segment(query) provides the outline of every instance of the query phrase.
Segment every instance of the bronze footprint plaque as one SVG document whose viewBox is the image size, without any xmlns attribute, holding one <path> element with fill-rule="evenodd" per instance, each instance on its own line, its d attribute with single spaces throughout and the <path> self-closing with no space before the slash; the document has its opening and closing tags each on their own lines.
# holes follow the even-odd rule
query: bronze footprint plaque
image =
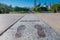
<svg viewBox="0 0 60 40">
<path fill-rule="evenodd" d="M 44 38 L 46 35 L 43 28 L 42 27 L 42 26 L 37 24 L 38 25 L 35 25 L 36 30 L 37 28 L 37 32 L 38 36 Z"/>
<path fill-rule="evenodd" d="M 20 25 L 17 29 L 17 31 L 15 35 L 15 37 L 19 38 L 20 37 L 22 36 L 22 33 L 25 28 L 26 28 L 25 25 Z"/>
</svg>

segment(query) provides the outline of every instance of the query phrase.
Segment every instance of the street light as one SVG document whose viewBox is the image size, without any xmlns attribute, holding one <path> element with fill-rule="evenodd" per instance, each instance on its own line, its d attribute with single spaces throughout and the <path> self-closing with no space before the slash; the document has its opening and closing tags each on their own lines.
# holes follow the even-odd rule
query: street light
<svg viewBox="0 0 60 40">
<path fill-rule="evenodd" d="M 34 7 L 36 7 L 36 0 L 34 0 Z"/>
</svg>

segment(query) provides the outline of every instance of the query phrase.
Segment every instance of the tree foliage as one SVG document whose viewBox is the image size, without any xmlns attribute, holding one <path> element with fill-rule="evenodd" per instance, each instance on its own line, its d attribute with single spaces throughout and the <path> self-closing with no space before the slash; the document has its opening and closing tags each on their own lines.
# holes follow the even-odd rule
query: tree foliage
<svg viewBox="0 0 60 40">
<path fill-rule="evenodd" d="M 59 1 L 57 8 L 58 12 L 60 12 L 60 3 Z"/>
<path fill-rule="evenodd" d="M 53 4 L 51 8 L 50 7 L 50 11 L 55 12 L 57 8 L 57 4 Z"/>
<path fill-rule="evenodd" d="M 22 12 L 23 11 L 24 12 L 28 12 L 30 10 L 28 8 L 22 7 L 24 8 L 20 7 L 16 6 L 15 8 L 14 6 L 14 11 L 19 12 L 19 11 Z"/>
<path fill-rule="evenodd" d="M 48 11 L 46 7 L 37 7 L 33 9 L 33 11 L 38 12 L 44 11 Z"/>
<path fill-rule="evenodd" d="M 55 12 L 60 12 L 60 2 L 57 4 L 53 4 L 50 10 L 50 11 Z"/>
<path fill-rule="evenodd" d="M 4 4 L 1 4 L 0 2 L 0 13 L 8 13 L 12 10 L 11 9 L 8 5 Z"/>
</svg>

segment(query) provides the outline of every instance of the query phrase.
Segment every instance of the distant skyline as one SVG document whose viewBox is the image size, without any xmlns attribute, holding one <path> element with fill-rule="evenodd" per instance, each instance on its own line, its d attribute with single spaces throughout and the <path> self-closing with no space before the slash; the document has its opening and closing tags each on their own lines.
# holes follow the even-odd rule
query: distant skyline
<svg viewBox="0 0 60 40">
<path fill-rule="evenodd" d="M 14 6 L 25 7 L 33 7 L 34 5 L 34 0 L 0 0 L 0 3 L 3 3 L 8 5 L 12 5 L 14 8 Z M 44 3 L 48 4 L 51 3 L 58 4 L 56 3 L 60 2 L 60 0 L 40 0 L 40 1 L 43 6 Z M 38 5 L 39 1 L 39 0 L 36 0 Z"/>
</svg>

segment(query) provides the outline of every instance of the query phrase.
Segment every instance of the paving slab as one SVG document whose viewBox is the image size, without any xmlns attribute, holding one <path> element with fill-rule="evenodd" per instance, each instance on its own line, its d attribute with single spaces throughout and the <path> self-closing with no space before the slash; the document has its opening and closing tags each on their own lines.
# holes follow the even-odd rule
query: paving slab
<svg viewBox="0 0 60 40">
<path fill-rule="evenodd" d="M 14 25 L 9 29 L 1 36 L 0 35 L 0 40 L 60 40 L 60 37 L 55 30 L 45 23 L 40 19 L 40 15 L 36 14 L 28 14 L 26 15 Z M 46 36 L 44 37 L 40 37 L 40 35 L 38 35 L 38 33 L 39 31 L 38 31 L 40 28 L 40 26 L 39 27 L 39 29 L 38 26 L 36 27 L 38 28 L 37 30 L 35 26 L 36 25 L 42 25 L 41 26 L 42 27 L 44 32 Z M 40 31 L 42 33 L 43 34 L 41 30 Z M 24 25 L 24 26 L 23 27 L 23 25 Z M 17 33 L 17 34 L 16 35 L 16 33 Z M 41 33 L 39 33 L 39 34 L 40 34 Z"/>
<path fill-rule="evenodd" d="M 23 16 L 25 15 L 19 14 L 0 14 L 0 35 L 1 35 L 10 27 L 17 21 L 19 20 L 17 19 L 19 19 Z"/>
<path fill-rule="evenodd" d="M 44 21 L 54 29 L 60 34 L 60 13 L 55 13 L 47 14 L 49 13 L 43 14 L 45 13 L 41 14 L 40 15 L 42 20 Z"/>
</svg>

